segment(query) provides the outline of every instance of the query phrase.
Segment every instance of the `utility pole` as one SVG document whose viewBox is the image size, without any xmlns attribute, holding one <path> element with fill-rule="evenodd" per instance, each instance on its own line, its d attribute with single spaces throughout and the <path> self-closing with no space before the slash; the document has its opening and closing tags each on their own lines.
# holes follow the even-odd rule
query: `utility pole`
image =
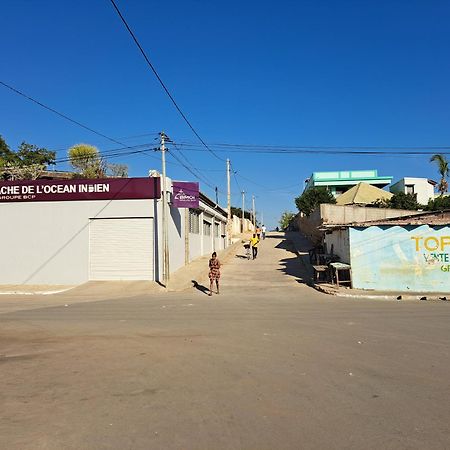
<svg viewBox="0 0 450 450">
<path fill-rule="evenodd" d="M 255 201 L 255 197 L 256 196 L 252 195 L 252 204 L 253 216 L 253 220 L 254 232 L 256 232 L 256 218 Z"/>
<path fill-rule="evenodd" d="M 245 211 L 245 191 L 242 191 L 242 211 L 241 228 L 241 232 L 244 233 L 244 229 Z"/>
<path fill-rule="evenodd" d="M 230 166 L 230 160 L 228 159 L 226 160 L 227 168 L 227 232 L 228 238 L 227 236 L 228 245 L 231 245 L 232 223 L 231 210 L 231 182 L 230 171 L 231 173 Z"/>
<path fill-rule="evenodd" d="M 168 231 L 168 213 L 167 209 L 168 205 L 166 175 L 166 164 L 165 151 L 166 153 L 165 141 L 167 137 L 163 131 L 160 134 L 161 139 L 160 144 L 160 148 L 162 156 L 162 218 L 163 250 L 163 278 L 165 287 L 167 288 L 170 277 L 169 252 Z"/>
</svg>

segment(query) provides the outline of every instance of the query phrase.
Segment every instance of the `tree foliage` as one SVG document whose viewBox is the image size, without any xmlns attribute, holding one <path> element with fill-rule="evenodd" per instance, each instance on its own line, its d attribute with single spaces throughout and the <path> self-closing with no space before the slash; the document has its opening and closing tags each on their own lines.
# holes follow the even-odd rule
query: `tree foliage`
<svg viewBox="0 0 450 450">
<path fill-rule="evenodd" d="M 45 148 L 42 148 L 35 145 L 22 142 L 16 151 L 11 150 L 4 139 L 0 135 L 0 179 L 36 179 L 50 165 L 55 165 L 56 153 Z"/>
<path fill-rule="evenodd" d="M 238 207 L 235 207 L 231 206 L 231 214 L 236 216 L 240 218 L 242 217 L 242 209 Z M 244 211 L 244 218 L 251 220 L 252 220 L 251 213 L 250 211 Z"/>
<path fill-rule="evenodd" d="M 124 164 L 118 164 L 108 163 L 106 159 L 102 157 L 98 148 L 90 144 L 80 143 L 71 147 L 68 152 L 70 163 L 76 173 L 75 177 L 82 178 L 96 179 L 94 178 L 120 177 L 124 178 L 128 176 L 128 166 Z"/>
<path fill-rule="evenodd" d="M 108 175 L 117 178 L 127 178 L 128 176 L 128 166 L 124 164 L 118 164 L 108 163 L 107 166 L 108 171 Z"/>
<path fill-rule="evenodd" d="M 97 147 L 88 144 L 80 143 L 82 144 L 77 144 L 71 147 L 68 152 L 68 157 L 73 168 L 81 177 L 88 178 L 101 178 L 105 177 L 106 171 L 106 165 L 101 156 Z"/>
<path fill-rule="evenodd" d="M 389 199 L 381 199 L 374 202 L 374 206 L 382 208 L 398 209 L 407 210 L 416 210 L 424 208 L 424 206 L 418 203 L 415 194 L 406 194 L 403 192 L 397 192 Z"/>
<path fill-rule="evenodd" d="M 295 199 L 295 203 L 299 211 L 303 213 L 308 216 L 321 204 L 327 203 L 330 204 L 335 204 L 336 200 L 329 190 L 325 187 L 314 187 L 307 190 L 300 196 Z"/>
<path fill-rule="evenodd" d="M 441 196 L 446 193 L 448 189 L 448 185 L 447 178 L 450 172 L 449 163 L 445 155 L 439 154 L 435 154 L 430 158 L 430 162 L 435 162 L 438 166 L 438 171 L 441 176 L 441 179 L 438 185 L 438 189 L 441 195 Z"/>
<path fill-rule="evenodd" d="M 279 221 L 280 228 L 283 229 L 287 228 L 292 220 L 296 215 L 297 214 L 290 212 L 287 211 L 283 212 Z"/>
<path fill-rule="evenodd" d="M 428 206 L 427 204 L 426 209 L 430 211 L 434 211 L 450 209 L 450 196 L 446 196 L 440 195 L 442 196 L 437 197 L 434 199 L 429 201 Z"/>
</svg>

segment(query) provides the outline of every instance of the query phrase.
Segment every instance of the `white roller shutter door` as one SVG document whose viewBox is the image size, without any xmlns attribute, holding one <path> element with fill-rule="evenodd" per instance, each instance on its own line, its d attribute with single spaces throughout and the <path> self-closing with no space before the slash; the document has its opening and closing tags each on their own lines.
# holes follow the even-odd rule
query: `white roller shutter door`
<svg viewBox="0 0 450 450">
<path fill-rule="evenodd" d="M 120 218 L 116 219 L 95 219 L 90 221 L 90 280 L 153 280 L 154 276 L 153 264 L 154 260 L 153 219 L 149 218 Z"/>
</svg>

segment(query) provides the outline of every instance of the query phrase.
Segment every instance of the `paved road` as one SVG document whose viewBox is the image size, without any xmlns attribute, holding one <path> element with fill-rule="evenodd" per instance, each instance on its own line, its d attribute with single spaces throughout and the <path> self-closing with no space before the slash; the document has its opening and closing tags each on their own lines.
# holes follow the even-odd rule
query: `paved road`
<svg viewBox="0 0 450 450">
<path fill-rule="evenodd" d="M 223 269 L 222 293 L 211 298 L 198 289 L 183 293 L 155 294 L 18 311 L 0 315 L 0 449 L 215 449 L 450 449 L 450 416 L 450 303 L 398 302 L 338 299 L 317 293 L 303 283 L 302 264 L 287 242 L 279 234 L 262 241 L 259 258 L 252 262 L 236 257 Z"/>
</svg>

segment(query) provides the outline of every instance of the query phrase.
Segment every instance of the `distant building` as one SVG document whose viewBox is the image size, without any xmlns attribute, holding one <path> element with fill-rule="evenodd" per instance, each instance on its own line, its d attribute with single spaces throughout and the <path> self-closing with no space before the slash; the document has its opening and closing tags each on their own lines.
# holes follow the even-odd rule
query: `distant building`
<svg viewBox="0 0 450 450">
<path fill-rule="evenodd" d="M 434 187 L 438 184 L 434 181 L 426 178 L 419 178 L 405 177 L 390 187 L 390 192 L 395 193 L 402 192 L 406 194 L 411 194 L 416 195 L 417 203 L 424 205 L 428 204 L 429 200 L 434 199 Z"/>
<path fill-rule="evenodd" d="M 381 189 L 391 184 L 393 176 L 378 176 L 377 170 L 350 170 L 348 171 L 318 172 L 314 172 L 308 180 L 306 185 L 305 190 L 315 187 L 323 186 L 328 188 L 335 197 L 340 195 L 361 182 L 366 183 Z"/>
</svg>

